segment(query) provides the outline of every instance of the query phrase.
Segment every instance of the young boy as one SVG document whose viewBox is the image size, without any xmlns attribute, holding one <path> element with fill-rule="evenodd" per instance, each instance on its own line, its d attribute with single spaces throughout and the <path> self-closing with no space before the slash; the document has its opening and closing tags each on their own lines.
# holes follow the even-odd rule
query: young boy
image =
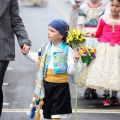
<svg viewBox="0 0 120 120">
<path fill-rule="evenodd" d="M 75 72 L 75 67 L 74 58 L 77 58 L 77 56 L 74 56 L 74 51 L 65 43 L 69 28 L 68 24 L 64 21 L 60 19 L 54 19 L 48 26 L 48 37 L 49 41 L 48 43 L 44 45 L 44 52 L 40 53 L 42 58 L 45 54 L 45 60 L 42 59 L 43 67 L 43 76 L 44 85 L 45 93 L 45 97 L 44 101 L 43 112 L 44 118 L 48 119 L 57 120 L 61 120 L 62 118 L 66 118 L 71 116 L 72 111 L 71 104 L 71 100 L 69 87 L 68 80 L 68 74 L 74 74 Z M 37 53 L 31 52 L 29 52 L 27 50 L 21 52 L 26 55 L 27 58 L 34 62 L 38 61 L 37 60 Z M 79 64 L 79 70 L 81 67 L 80 62 Z M 42 74 L 39 75 L 42 76 Z"/>
</svg>

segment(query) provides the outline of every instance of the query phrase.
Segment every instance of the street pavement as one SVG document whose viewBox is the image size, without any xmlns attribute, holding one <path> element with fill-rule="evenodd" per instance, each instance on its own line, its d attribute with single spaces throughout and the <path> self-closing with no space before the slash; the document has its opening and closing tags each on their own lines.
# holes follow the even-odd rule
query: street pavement
<svg viewBox="0 0 120 120">
<path fill-rule="evenodd" d="M 30 119 L 26 114 L 26 112 L 29 107 L 34 89 L 35 83 L 35 76 L 37 69 L 37 68 L 34 63 L 32 63 L 25 58 L 21 53 L 20 47 L 19 46 L 17 40 L 16 41 L 16 59 L 14 62 L 10 62 L 8 69 L 6 73 L 4 82 L 10 84 L 7 86 L 3 86 L 4 96 L 4 103 L 9 103 L 9 106 L 4 106 L 2 116 L 0 120 L 30 120 Z M 40 46 L 44 43 L 47 42 L 47 29 L 49 22 L 55 18 L 60 18 L 65 19 L 68 23 L 69 21 L 69 17 L 71 9 L 71 7 L 67 0 L 49 0 L 47 5 L 45 6 L 33 6 L 33 4 L 29 3 L 23 3 L 21 2 L 19 3 L 20 7 L 20 14 L 22 18 L 24 23 L 30 39 L 32 43 L 31 51 L 38 51 Z M 103 107 L 102 104 L 102 97 L 103 91 L 97 90 L 99 97 L 98 99 L 92 99 L 86 100 L 83 98 L 84 90 L 83 88 L 78 87 L 78 119 L 81 120 L 120 120 L 120 106 Z M 71 76 L 70 75 L 69 79 L 71 95 L 71 99 L 73 111 L 72 117 L 65 120 L 75 120 L 75 97 L 76 99 L 75 90 L 75 86 L 76 86 L 73 82 L 73 77 Z M 120 98 L 120 94 L 118 94 L 119 99 Z"/>
</svg>

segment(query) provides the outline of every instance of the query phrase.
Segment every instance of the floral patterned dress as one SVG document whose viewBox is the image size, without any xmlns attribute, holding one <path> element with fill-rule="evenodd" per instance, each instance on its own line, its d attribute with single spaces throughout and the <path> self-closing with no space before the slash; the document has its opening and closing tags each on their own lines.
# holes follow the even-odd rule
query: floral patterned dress
<svg viewBox="0 0 120 120">
<path fill-rule="evenodd" d="M 83 31 L 86 32 L 95 32 L 99 21 L 100 17 L 103 13 L 105 9 L 106 5 L 107 4 L 100 1 L 96 6 L 92 7 L 93 6 L 89 3 L 91 2 L 85 2 L 81 5 L 79 15 L 77 24 L 82 24 L 83 26 Z M 89 68 L 89 65 L 85 67 L 82 72 L 80 76 L 80 79 L 78 83 L 79 86 L 82 87 L 86 88 L 86 79 Z M 94 46 L 96 45 L 98 41 L 97 38 L 95 38 L 87 37 L 86 40 L 86 46 L 96 47 Z"/>
<path fill-rule="evenodd" d="M 98 41 L 99 41 L 97 45 L 96 46 L 97 51 L 96 55 L 96 59 L 92 60 L 92 61 L 89 66 L 89 68 L 84 75 L 84 82 L 86 86 L 87 87 L 97 89 L 107 90 L 118 91 L 120 90 L 120 33 L 120 19 L 118 20 L 111 20 L 109 17 L 109 15 L 103 15 L 101 18 L 101 19 L 96 32 L 96 37 L 98 37 Z"/>
</svg>

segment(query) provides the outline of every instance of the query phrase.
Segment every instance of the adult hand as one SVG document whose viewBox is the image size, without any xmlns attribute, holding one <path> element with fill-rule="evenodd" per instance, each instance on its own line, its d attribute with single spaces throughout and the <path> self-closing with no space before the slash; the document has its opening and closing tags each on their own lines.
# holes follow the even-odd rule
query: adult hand
<svg viewBox="0 0 120 120">
<path fill-rule="evenodd" d="M 22 54 L 24 55 L 28 54 L 29 50 L 30 50 L 30 46 L 26 44 L 24 44 L 21 50 Z"/>
</svg>

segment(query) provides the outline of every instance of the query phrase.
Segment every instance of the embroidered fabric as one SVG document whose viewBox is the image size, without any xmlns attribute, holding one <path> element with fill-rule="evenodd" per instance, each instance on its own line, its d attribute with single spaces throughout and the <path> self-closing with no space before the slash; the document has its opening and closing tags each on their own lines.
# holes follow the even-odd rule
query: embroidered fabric
<svg viewBox="0 0 120 120">
<path fill-rule="evenodd" d="M 98 21 L 100 16 L 102 15 L 106 6 L 106 4 L 102 4 L 99 6 L 95 8 L 92 8 L 88 6 L 88 3 L 83 3 L 80 7 L 80 11 L 78 20 L 78 24 L 83 24 L 87 23 L 93 18 L 97 20 Z M 100 1 L 99 5 L 101 3 Z"/>
<path fill-rule="evenodd" d="M 109 14 L 108 15 L 104 15 L 100 17 L 105 21 L 105 23 L 112 25 L 110 24 L 113 22 L 117 23 L 114 25 L 120 25 L 120 17 L 119 20 L 112 20 L 110 19 Z"/>
<path fill-rule="evenodd" d="M 101 43 L 99 42 L 96 47 L 97 51 L 96 55 L 96 59 L 93 60 L 90 65 L 88 73 L 87 72 L 86 86 L 91 88 L 98 89 L 106 90 L 119 91 L 120 89 L 120 68 L 119 70 L 120 66 L 120 46 L 116 44 L 114 47 L 112 47 L 108 44 L 110 43 Z"/>
</svg>

